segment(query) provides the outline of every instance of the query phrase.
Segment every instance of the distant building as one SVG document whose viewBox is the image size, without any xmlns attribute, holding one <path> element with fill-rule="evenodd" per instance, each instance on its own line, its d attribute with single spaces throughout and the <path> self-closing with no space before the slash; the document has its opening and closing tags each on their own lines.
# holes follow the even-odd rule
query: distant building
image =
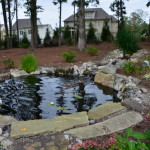
<svg viewBox="0 0 150 150">
<path fill-rule="evenodd" d="M 5 28 L 4 24 L 0 24 L 0 40 L 4 40 L 4 39 L 6 35 Z"/>
<path fill-rule="evenodd" d="M 26 32 L 28 39 L 31 40 L 31 20 L 29 19 L 18 19 L 19 33 L 19 38 L 21 41 L 25 32 Z M 37 22 L 38 29 L 38 33 L 41 39 L 42 44 L 45 37 L 47 27 L 48 28 L 50 32 L 50 36 L 53 37 L 53 32 L 54 32 L 51 26 L 52 25 L 46 24 L 48 25 L 42 25 L 41 21 L 38 19 Z M 13 33 L 16 34 L 17 34 L 17 23 L 15 22 L 12 27 Z"/>
<path fill-rule="evenodd" d="M 89 27 L 90 22 L 92 23 L 94 28 L 95 28 L 96 32 L 95 32 L 97 37 L 100 37 L 102 32 L 103 24 L 104 26 L 104 21 L 108 20 L 108 24 L 110 28 L 111 33 L 115 36 L 117 32 L 118 28 L 118 25 L 117 20 L 114 16 L 110 15 L 101 8 L 89 8 L 85 9 L 85 24 L 86 34 L 87 34 Z M 74 31 L 74 15 L 71 15 L 71 16 L 64 20 L 64 26 L 68 26 L 67 25 L 71 28 L 71 33 L 75 32 Z M 78 23 L 77 25 L 77 17 L 75 17 L 75 22 L 77 28 Z"/>
</svg>

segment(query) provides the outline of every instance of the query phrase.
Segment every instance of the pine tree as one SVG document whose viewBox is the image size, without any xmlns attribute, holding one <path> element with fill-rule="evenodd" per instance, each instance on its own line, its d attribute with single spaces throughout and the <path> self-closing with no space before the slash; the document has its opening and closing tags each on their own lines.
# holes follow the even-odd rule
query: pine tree
<svg viewBox="0 0 150 150">
<path fill-rule="evenodd" d="M 101 37 L 102 41 L 109 41 L 111 37 L 111 33 L 109 29 L 108 21 L 105 21 L 103 26 L 102 31 Z"/>
<path fill-rule="evenodd" d="M 70 30 L 68 29 L 70 29 L 69 26 L 67 26 L 65 27 L 64 36 L 65 41 L 66 40 L 70 38 L 71 36 Z"/>
<path fill-rule="evenodd" d="M 21 41 L 21 43 L 26 44 L 30 45 L 28 44 L 30 44 L 28 37 L 27 39 L 27 34 L 28 33 L 24 32 L 23 37 Z"/>
<path fill-rule="evenodd" d="M 49 42 L 51 40 L 50 33 L 49 29 L 47 27 L 45 36 L 44 40 L 44 44 L 46 42 Z"/>
<path fill-rule="evenodd" d="M 88 43 L 92 43 L 96 41 L 96 39 L 97 39 L 95 34 L 95 30 L 92 23 L 90 21 L 89 25 L 89 28 L 87 36 L 87 41 Z"/>
</svg>

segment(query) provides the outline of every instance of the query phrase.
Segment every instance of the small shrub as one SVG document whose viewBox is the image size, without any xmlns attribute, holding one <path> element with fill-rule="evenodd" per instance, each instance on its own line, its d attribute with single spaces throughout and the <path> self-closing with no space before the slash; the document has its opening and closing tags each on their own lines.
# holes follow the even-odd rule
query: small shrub
<svg viewBox="0 0 150 150">
<path fill-rule="evenodd" d="M 72 51 L 68 52 L 63 52 L 63 54 L 62 55 L 67 62 L 73 62 L 76 56 L 76 53 Z"/>
<path fill-rule="evenodd" d="M 67 45 L 71 46 L 72 45 L 74 44 L 74 39 L 70 37 L 70 38 L 67 39 Z"/>
<path fill-rule="evenodd" d="M 19 48 L 29 48 L 30 46 L 30 44 L 20 43 L 19 46 Z"/>
<path fill-rule="evenodd" d="M 128 75 L 132 73 L 135 73 L 139 75 L 140 73 L 140 67 L 135 65 L 133 62 L 129 61 L 127 62 L 123 65 L 124 71 L 125 74 Z"/>
<path fill-rule="evenodd" d="M 97 48 L 90 46 L 86 49 L 86 50 L 89 55 L 94 56 L 98 53 L 98 48 Z"/>
<path fill-rule="evenodd" d="M 14 61 L 10 58 L 7 59 L 3 61 L 4 65 L 8 68 L 12 68 L 14 65 Z"/>
<path fill-rule="evenodd" d="M 21 60 L 21 68 L 28 73 L 34 72 L 36 70 L 37 66 L 37 60 L 33 54 L 29 54 L 27 55 L 22 57 Z"/>
<path fill-rule="evenodd" d="M 120 29 L 119 29 L 117 33 L 117 41 L 116 41 L 118 46 L 123 52 L 124 55 L 129 54 L 131 55 L 135 52 L 140 49 L 140 48 L 137 43 L 136 37 L 135 37 L 134 33 L 133 33 L 128 29 L 124 27 Z"/>
</svg>

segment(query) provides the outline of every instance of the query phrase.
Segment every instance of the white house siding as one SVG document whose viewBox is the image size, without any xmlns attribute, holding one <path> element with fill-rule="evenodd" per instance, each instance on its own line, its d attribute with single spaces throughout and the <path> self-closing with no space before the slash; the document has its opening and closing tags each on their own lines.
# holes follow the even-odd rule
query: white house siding
<svg viewBox="0 0 150 150">
<path fill-rule="evenodd" d="M 53 37 L 53 33 L 54 35 L 52 27 L 49 25 L 41 25 L 41 23 L 38 27 L 38 33 L 41 39 L 42 44 L 43 42 L 45 37 L 46 31 L 47 27 L 48 28 L 50 32 L 50 36 Z M 22 28 L 24 29 L 19 29 L 19 36 L 20 42 L 22 40 L 23 36 L 23 35 L 26 31 L 27 38 L 29 39 L 30 42 L 31 40 L 31 28 Z M 17 34 L 17 31 L 13 32 L 16 34 Z"/>
</svg>

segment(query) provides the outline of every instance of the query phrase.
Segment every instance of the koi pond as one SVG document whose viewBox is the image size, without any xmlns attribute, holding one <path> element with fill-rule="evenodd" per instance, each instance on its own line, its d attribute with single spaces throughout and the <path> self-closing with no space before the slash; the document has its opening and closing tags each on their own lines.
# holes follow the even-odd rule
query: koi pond
<svg viewBox="0 0 150 150">
<path fill-rule="evenodd" d="M 116 101 L 113 94 L 115 92 L 109 92 L 109 90 L 104 90 L 95 84 L 93 80 L 89 76 L 83 77 L 71 77 L 73 76 L 66 77 L 44 76 L 38 75 L 40 76 L 31 76 L 16 78 L 12 78 L 1 82 L 0 87 L 0 96 L 2 103 L 0 110 L 0 115 L 8 115 L 12 116 L 18 120 L 25 120 L 42 119 L 51 118 L 62 115 L 67 114 L 83 111 L 87 111 L 92 108 L 107 102 L 108 101 Z"/>
</svg>

